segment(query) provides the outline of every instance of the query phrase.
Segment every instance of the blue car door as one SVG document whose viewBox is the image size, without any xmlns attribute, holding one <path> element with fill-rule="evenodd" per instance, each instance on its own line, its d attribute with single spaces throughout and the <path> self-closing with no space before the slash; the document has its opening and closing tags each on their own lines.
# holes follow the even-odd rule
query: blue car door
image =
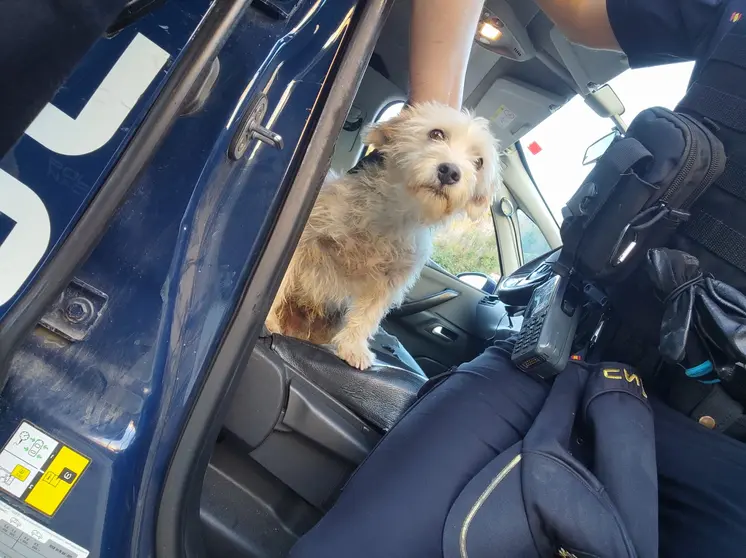
<svg viewBox="0 0 746 558">
<path fill-rule="evenodd" d="M 198 555 L 199 487 L 236 372 L 247 357 L 310 208 L 389 4 L 386 0 L 164 0 L 135 15 L 96 43 L 11 151 L 0 160 L 0 378 L 0 557 L 101 557 Z"/>
</svg>

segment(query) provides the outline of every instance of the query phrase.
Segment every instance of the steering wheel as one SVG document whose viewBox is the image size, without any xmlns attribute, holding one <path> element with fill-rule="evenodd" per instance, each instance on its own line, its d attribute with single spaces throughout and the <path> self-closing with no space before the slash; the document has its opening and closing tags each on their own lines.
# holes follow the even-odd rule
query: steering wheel
<svg viewBox="0 0 746 558">
<path fill-rule="evenodd" d="M 507 305 L 514 306 L 524 306 L 528 305 L 534 290 L 548 279 L 552 274 L 552 264 L 559 258 L 560 247 L 550 252 L 526 263 L 501 281 L 498 286 L 497 293 L 500 301 Z"/>
</svg>

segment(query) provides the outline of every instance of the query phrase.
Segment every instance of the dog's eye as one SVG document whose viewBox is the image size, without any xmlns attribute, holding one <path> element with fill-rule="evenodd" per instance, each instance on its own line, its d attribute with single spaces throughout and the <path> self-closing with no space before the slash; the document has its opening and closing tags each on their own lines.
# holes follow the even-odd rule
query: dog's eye
<svg viewBox="0 0 746 558">
<path fill-rule="evenodd" d="M 481 170 L 482 169 L 484 165 L 484 161 L 482 157 L 478 157 L 474 162 L 474 164 L 477 170 Z"/>
<path fill-rule="evenodd" d="M 434 129 L 430 131 L 428 135 L 431 140 L 440 141 L 444 141 L 446 137 L 444 131 L 439 129 Z"/>
</svg>

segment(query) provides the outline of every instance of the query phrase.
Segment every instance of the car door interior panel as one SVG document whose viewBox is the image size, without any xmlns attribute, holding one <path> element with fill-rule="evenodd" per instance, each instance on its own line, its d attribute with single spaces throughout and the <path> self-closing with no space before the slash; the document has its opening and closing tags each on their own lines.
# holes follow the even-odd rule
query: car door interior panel
<svg viewBox="0 0 746 558">
<path fill-rule="evenodd" d="M 511 328 L 510 319 L 504 304 L 495 295 L 490 295 L 467 284 L 437 265 L 428 264 L 400 309 L 390 312 L 384 322 L 384 328 L 402 342 L 428 376 L 432 377 L 477 355 L 493 339 L 498 328 Z"/>
<path fill-rule="evenodd" d="M 388 315 L 390 318 L 395 317 L 397 318 L 411 315 L 428 310 L 435 307 L 443 304 L 458 297 L 460 293 L 452 289 L 444 289 L 444 290 L 419 298 L 409 298 L 398 307 L 391 310 Z"/>
</svg>

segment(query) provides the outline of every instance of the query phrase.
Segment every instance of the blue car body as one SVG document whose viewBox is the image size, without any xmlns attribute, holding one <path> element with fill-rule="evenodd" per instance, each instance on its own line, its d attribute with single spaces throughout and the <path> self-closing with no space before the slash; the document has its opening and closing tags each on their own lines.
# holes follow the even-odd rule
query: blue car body
<svg viewBox="0 0 746 558">
<path fill-rule="evenodd" d="M 90 553 L 102 557 L 196 555 L 187 531 L 198 513 L 200 473 L 220 425 L 221 402 L 229 397 L 232 378 L 248 352 L 278 277 L 271 260 L 261 278 L 260 260 L 271 250 L 276 262 L 286 261 L 298 228 L 280 230 L 308 210 L 325 161 L 307 161 L 315 140 L 328 156 L 332 139 L 315 136 L 340 126 L 375 39 L 375 31 L 360 28 L 381 20 L 387 3 L 350 0 L 268 0 L 264 2 L 166 0 L 113 35 L 98 41 L 45 111 L 13 149 L 0 162 L 5 186 L 31 191 L 48 217 L 36 211 L 26 223 L 0 209 L 0 248 L 30 223 L 49 238 L 23 255 L 23 266 L 38 256 L 16 291 L 0 307 L 0 362 L 8 377 L 0 399 L 0 444 L 10 443 L 22 424 L 29 424 L 88 460 L 63 498 L 45 511 L 1 489 L 1 502 Z M 65 270 L 74 271 L 75 285 L 100 300 L 81 339 L 68 339 L 37 314 L 51 313 L 71 278 Z M 242 158 L 234 160 L 227 155 L 246 111 L 261 93 L 269 100 L 264 124 L 284 139 L 282 150 L 253 140 Z M 179 116 L 190 70 L 195 84 L 207 83 L 208 94 L 201 109 Z M 292 183 L 304 166 L 320 167 L 299 198 Z M 212 87 L 207 72 L 215 68 L 213 52 L 220 66 Z M 329 108 L 335 87 L 351 89 L 339 92 L 336 109 Z M 355 47 L 355 36 L 367 33 L 366 39 Z M 102 233 L 86 239 L 85 230 Z M 39 319 L 48 325 L 29 329 Z"/>
</svg>

